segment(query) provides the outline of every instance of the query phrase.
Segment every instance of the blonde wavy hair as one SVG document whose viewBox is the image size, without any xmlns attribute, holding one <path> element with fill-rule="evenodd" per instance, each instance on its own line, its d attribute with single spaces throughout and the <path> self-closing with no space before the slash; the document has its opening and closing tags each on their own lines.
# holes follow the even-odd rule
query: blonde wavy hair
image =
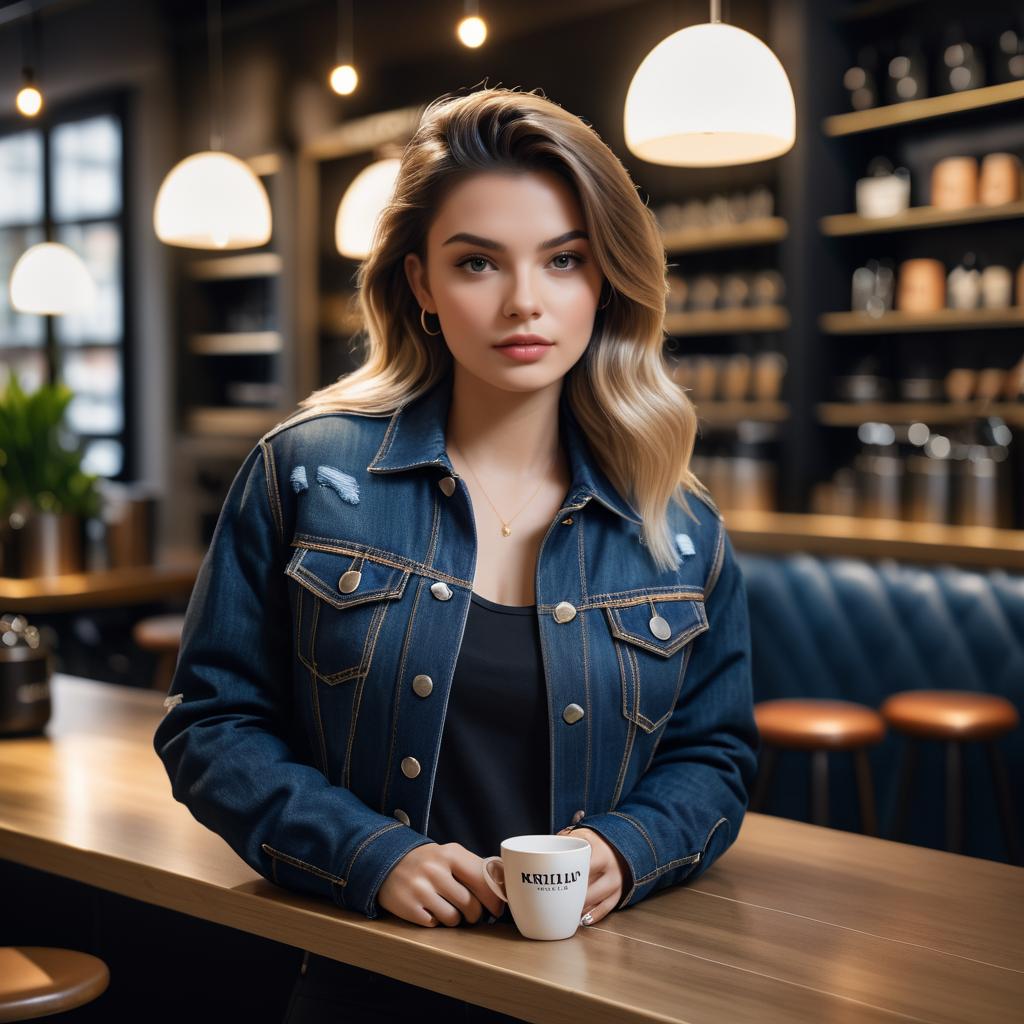
<svg viewBox="0 0 1024 1024">
<path fill-rule="evenodd" d="M 664 356 L 664 320 L 667 290 L 665 249 L 654 216 L 641 200 L 622 163 L 588 124 L 536 91 L 487 87 L 462 95 L 447 93 L 428 104 L 404 152 L 393 197 L 380 216 L 370 254 L 357 271 L 358 301 L 365 328 L 367 357 L 361 367 L 303 399 L 289 422 L 332 411 L 385 415 L 427 393 L 452 367 L 453 360 L 442 335 L 430 336 L 422 330 L 419 306 L 404 274 L 404 256 L 415 251 L 425 263 L 427 231 L 447 192 L 465 178 L 478 172 L 548 170 L 560 174 L 574 190 L 583 211 L 594 257 L 613 290 L 607 307 L 597 312 L 592 336 L 583 356 L 565 376 L 566 397 L 603 471 L 644 520 L 642 539 L 660 570 L 676 569 L 679 559 L 666 512 L 672 499 L 693 518 L 685 497 L 688 491 L 707 498 L 707 490 L 689 468 L 698 426 L 695 410 L 685 391 L 671 377 Z"/>
</svg>

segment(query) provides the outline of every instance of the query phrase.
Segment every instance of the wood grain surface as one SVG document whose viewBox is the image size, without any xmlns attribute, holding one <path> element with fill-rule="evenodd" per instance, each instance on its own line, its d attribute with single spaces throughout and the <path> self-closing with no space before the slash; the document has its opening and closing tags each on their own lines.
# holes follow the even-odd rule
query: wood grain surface
<svg viewBox="0 0 1024 1024">
<path fill-rule="evenodd" d="M 389 975 L 401 980 L 535 1022 L 777 1022 L 918 1021 L 966 1024 L 1019 1020 L 1024 998 L 1024 871 L 1010 866 L 750 813 L 734 846 L 700 879 L 656 894 L 561 942 L 523 940 L 511 925 L 426 929 L 387 915 L 375 920 L 275 886 L 255 873 L 171 796 L 169 780 L 152 747 L 152 734 L 163 713 L 162 694 L 58 675 L 53 682 L 54 714 L 44 736 L 0 739 L 0 857 Z"/>
</svg>

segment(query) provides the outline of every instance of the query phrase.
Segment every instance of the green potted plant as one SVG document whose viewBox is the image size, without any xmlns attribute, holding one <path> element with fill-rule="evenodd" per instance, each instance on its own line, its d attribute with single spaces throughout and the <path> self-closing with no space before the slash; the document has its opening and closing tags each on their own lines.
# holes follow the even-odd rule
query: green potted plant
<svg viewBox="0 0 1024 1024">
<path fill-rule="evenodd" d="M 16 562 L 21 576 L 49 575 L 82 570 L 82 536 L 85 519 L 100 513 L 101 500 L 96 476 L 83 472 L 81 447 L 63 424 L 65 412 L 74 393 L 63 383 L 43 385 L 31 394 L 25 393 L 15 373 L 11 373 L 0 401 L 0 511 L 7 536 L 7 560 Z M 11 568 L 5 564 L 4 573 L 10 575 Z"/>
</svg>

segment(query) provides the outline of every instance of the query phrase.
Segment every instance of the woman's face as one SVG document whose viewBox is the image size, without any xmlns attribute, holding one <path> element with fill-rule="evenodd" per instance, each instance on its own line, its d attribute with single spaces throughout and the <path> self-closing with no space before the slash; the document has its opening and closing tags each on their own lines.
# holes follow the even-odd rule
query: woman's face
<svg viewBox="0 0 1024 1024">
<path fill-rule="evenodd" d="M 455 361 L 466 371 L 492 386 L 509 391 L 532 391 L 559 381 L 584 353 L 590 338 L 604 278 L 592 255 L 582 211 L 572 190 L 558 174 L 546 171 L 486 171 L 471 176 L 452 189 L 437 212 L 427 236 L 425 268 L 416 253 L 405 256 L 405 274 L 421 307 L 438 316 L 442 333 Z M 509 335 L 538 334 L 552 343 L 540 349 L 540 358 L 515 359 L 498 347 Z M 427 317 L 428 328 L 437 330 L 437 319 Z"/>
</svg>

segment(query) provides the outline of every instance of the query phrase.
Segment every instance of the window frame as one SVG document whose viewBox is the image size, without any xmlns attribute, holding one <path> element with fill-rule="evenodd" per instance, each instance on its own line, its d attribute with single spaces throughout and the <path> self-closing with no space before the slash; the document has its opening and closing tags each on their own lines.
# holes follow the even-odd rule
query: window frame
<svg viewBox="0 0 1024 1024">
<path fill-rule="evenodd" d="M 134 292 L 135 279 L 129 250 L 133 240 L 131 208 L 130 135 L 128 125 L 131 108 L 131 94 L 127 89 L 117 89 L 50 105 L 46 100 L 40 114 L 30 119 L 17 114 L 0 118 L 0 138 L 34 129 L 42 133 L 43 167 L 43 220 L 23 227 L 42 227 L 45 241 L 55 240 L 58 229 L 65 226 L 86 226 L 92 223 L 111 223 L 116 225 L 120 235 L 121 343 L 95 343 L 92 348 L 120 348 L 122 428 L 120 432 L 84 433 L 76 434 L 84 444 L 93 440 L 116 440 L 122 445 L 123 457 L 120 473 L 105 479 L 126 483 L 137 481 L 135 429 L 136 403 L 132 384 L 135 367 Z M 121 139 L 120 181 L 121 205 L 119 213 L 111 216 L 86 218 L 57 223 L 53 218 L 51 134 L 58 126 L 102 115 L 113 116 L 119 124 Z M 77 346 L 62 345 L 55 339 L 62 356 Z M 49 364 L 49 356 L 44 341 L 43 354 Z M 48 372 L 52 377 L 53 367 L 48 365 Z"/>
</svg>

